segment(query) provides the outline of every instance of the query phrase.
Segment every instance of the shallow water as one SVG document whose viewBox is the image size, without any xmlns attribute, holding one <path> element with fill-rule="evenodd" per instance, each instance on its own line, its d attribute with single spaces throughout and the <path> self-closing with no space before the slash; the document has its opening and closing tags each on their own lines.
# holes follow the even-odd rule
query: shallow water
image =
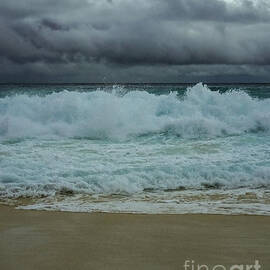
<svg viewBox="0 0 270 270">
<path fill-rule="evenodd" d="M 158 213 L 231 213 L 270 214 L 270 87 L 266 85 L 224 86 L 225 85 L 208 87 L 200 84 L 188 88 L 176 85 L 130 86 L 60 86 L 2 86 L 0 101 L 0 197 L 2 201 L 31 198 L 31 208 L 81 211 L 137 212 Z"/>
</svg>

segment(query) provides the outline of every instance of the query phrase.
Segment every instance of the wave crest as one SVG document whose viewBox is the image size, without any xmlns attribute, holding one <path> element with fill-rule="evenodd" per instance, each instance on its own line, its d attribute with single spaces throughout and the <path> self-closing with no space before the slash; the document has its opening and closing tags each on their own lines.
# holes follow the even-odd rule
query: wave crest
<svg viewBox="0 0 270 270">
<path fill-rule="evenodd" d="M 248 132 L 269 131 L 270 127 L 270 99 L 258 100 L 251 97 L 243 91 L 230 91 L 225 93 L 213 92 L 206 86 L 200 83 L 193 87 L 189 88 L 183 97 L 178 97 L 176 92 L 165 95 L 156 95 L 141 91 L 126 92 L 122 89 L 114 88 L 111 92 L 99 91 L 85 93 L 65 91 L 44 96 L 37 96 L 19 95 L 7 97 L 0 99 L 0 137 L 13 138 L 47 136 L 76 137 L 86 137 L 94 139 L 125 139 L 129 137 L 155 133 L 167 133 L 186 138 L 209 137 L 240 134 Z"/>
</svg>

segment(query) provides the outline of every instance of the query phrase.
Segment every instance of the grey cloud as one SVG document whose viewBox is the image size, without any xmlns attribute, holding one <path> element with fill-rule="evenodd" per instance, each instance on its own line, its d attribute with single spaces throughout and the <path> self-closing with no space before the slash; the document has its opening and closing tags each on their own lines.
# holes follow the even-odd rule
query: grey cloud
<svg viewBox="0 0 270 270">
<path fill-rule="evenodd" d="M 157 72 L 166 68 L 172 67 L 174 76 L 179 77 L 184 71 L 181 66 L 188 70 L 188 66 L 200 65 L 207 66 L 205 72 L 211 74 L 211 65 L 229 66 L 236 65 L 238 73 L 243 72 L 248 75 L 247 69 L 243 70 L 243 66 L 270 66 L 270 5 L 268 0 L 253 1 L 249 0 L 239 0 L 232 3 L 222 0 L 172 0 L 168 1 L 156 0 L 140 0 L 136 1 L 126 0 L 76 0 L 61 0 L 57 1 L 47 0 L 27 0 L 21 1 L 5 0 L 0 3 L 0 58 L 10 66 L 14 65 L 14 71 L 18 72 L 15 66 L 19 66 L 31 73 L 36 73 L 30 67 L 39 67 L 43 76 L 54 76 L 47 71 L 60 65 L 67 73 L 73 67 L 78 72 L 76 67 L 97 69 L 95 75 L 118 71 L 118 75 L 124 73 L 131 77 L 129 71 L 132 67 L 139 74 L 142 68 L 142 73 L 150 67 L 154 68 Z M 196 69 L 197 76 L 205 76 Z M 223 67 L 219 72 L 225 72 Z"/>
<path fill-rule="evenodd" d="M 206 0 L 202 1 L 192 0 L 184 0 L 180 1 L 176 0 L 172 0 L 163 6 L 167 6 L 166 12 L 160 12 L 167 16 L 168 14 L 173 18 L 177 20 L 181 19 L 210 21 L 221 22 L 247 23 L 266 22 L 270 22 L 269 12 L 270 4 L 268 1 L 262 0 L 256 2 L 249 0 L 239 0 L 235 1 L 235 4 L 227 4 L 229 3 L 224 1 L 218 0 Z"/>
<path fill-rule="evenodd" d="M 49 19 L 45 19 L 47 18 L 43 19 L 42 19 L 41 23 L 41 27 L 46 27 L 53 31 L 68 31 L 70 29 L 69 26 L 61 24 L 53 20 Z"/>
</svg>

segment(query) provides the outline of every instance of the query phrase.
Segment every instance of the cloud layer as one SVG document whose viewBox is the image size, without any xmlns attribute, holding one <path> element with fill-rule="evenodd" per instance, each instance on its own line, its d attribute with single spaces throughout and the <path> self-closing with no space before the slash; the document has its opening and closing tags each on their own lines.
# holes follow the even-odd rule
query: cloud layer
<svg viewBox="0 0 270 270">
<path fill-rule="evenodd" d="M 255 1 L 249 0 L 228 1 L 220 0 L 172 0 L 168 1 L 160 0 L 139 0 L 135 1 L 127 0 L 61 0 L 57 1 L 47 0 L 5 0 L 0 2 L 0 31 L 1 35 L 0 50 L 0 66 L 3 71 L 0 77 L 0 81 L 12 80 L 17 81 L 67 81 L 71 80 L 78 81 L 122 80 L 127 81 L 157 81 L 162 74 L 166 74 L 171 81 L 181 81 L 181 78 L 200 78 L 220 76 L 253 76 L 255 80 L 265 80 L 269 79 L 270 51 L 270 2 L 266 0 Z"/>
</svg>

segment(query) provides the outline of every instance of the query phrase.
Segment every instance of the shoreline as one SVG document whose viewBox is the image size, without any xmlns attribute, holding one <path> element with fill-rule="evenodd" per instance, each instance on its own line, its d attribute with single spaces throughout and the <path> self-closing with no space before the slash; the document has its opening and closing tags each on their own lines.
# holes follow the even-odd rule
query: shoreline
<svg viewBox="0 0 270 270">
<path fill-rule="evenodd" d="M 134 212 L 118 212 L 114 211 L 110 212 L 109 210 L 107 211 L 91 211 L 69 210 L 65 210 L 49 208 L 27 208 L 27 205 L 24 206 L 20 205 L 12 206 L 14 205 L 1 205 L 0 203 L 0 210 L 2 206 L 3 207 L 11 208 L 16 211 L 36 212 L 63 213 L 81 214 L 96 215 L 114 215 L 119 216 L 117 215 L 130 216 L 128 215 L 134 216 L 132 215 L 139 216 L 214 216 L 243 217 L 247 216 L 248 217 L 269 217 L 270 220 L 270 215 L 258 213 L 259 214 L 251 213 L 204 213 L 182 212 L 178 213 L 172 212 Z"/>
<path fill-rule="evenodd" d="M 253 264 L 257 259 L 265 270 L 270 264 L 270 232 L 269 228 L 270 216 L 245 215 L 173 214 L 151 214 L 95 213 L 80 213 L 53 211 L 18 210 L 13 207 L 0 205 L 0 269 L 20 269 L 24 270 L 45 269 L 128 269 L 184 269 L 184 260 L 194 260 L 194 266 L 196 270 L 196 264 L 205 264 L 210 268 L 216 265 L 223 265 L 227 267 L 236 264 Z"/>
<path fill-rule="evenodd" d="M 258 189 L 242 188 L 243 189 L 225 190 L 188 190 L 154 193 L 140 193 L 129 196 L 111 195 L 98 195 L 96 196 L 88 194 L 55 194 L 57 195 L 38 198 L 33 197 L 8 199 L 0 199 L 0 205 L 6 205 L 15 206 L 19 209 L 28 210 L 39 210 L 81 213 L 110 213 L 143 214 L 210 214 L 233 215 L 247 215 L 270 216 L 270 194 L 269 190 Z"/>
</svg>

